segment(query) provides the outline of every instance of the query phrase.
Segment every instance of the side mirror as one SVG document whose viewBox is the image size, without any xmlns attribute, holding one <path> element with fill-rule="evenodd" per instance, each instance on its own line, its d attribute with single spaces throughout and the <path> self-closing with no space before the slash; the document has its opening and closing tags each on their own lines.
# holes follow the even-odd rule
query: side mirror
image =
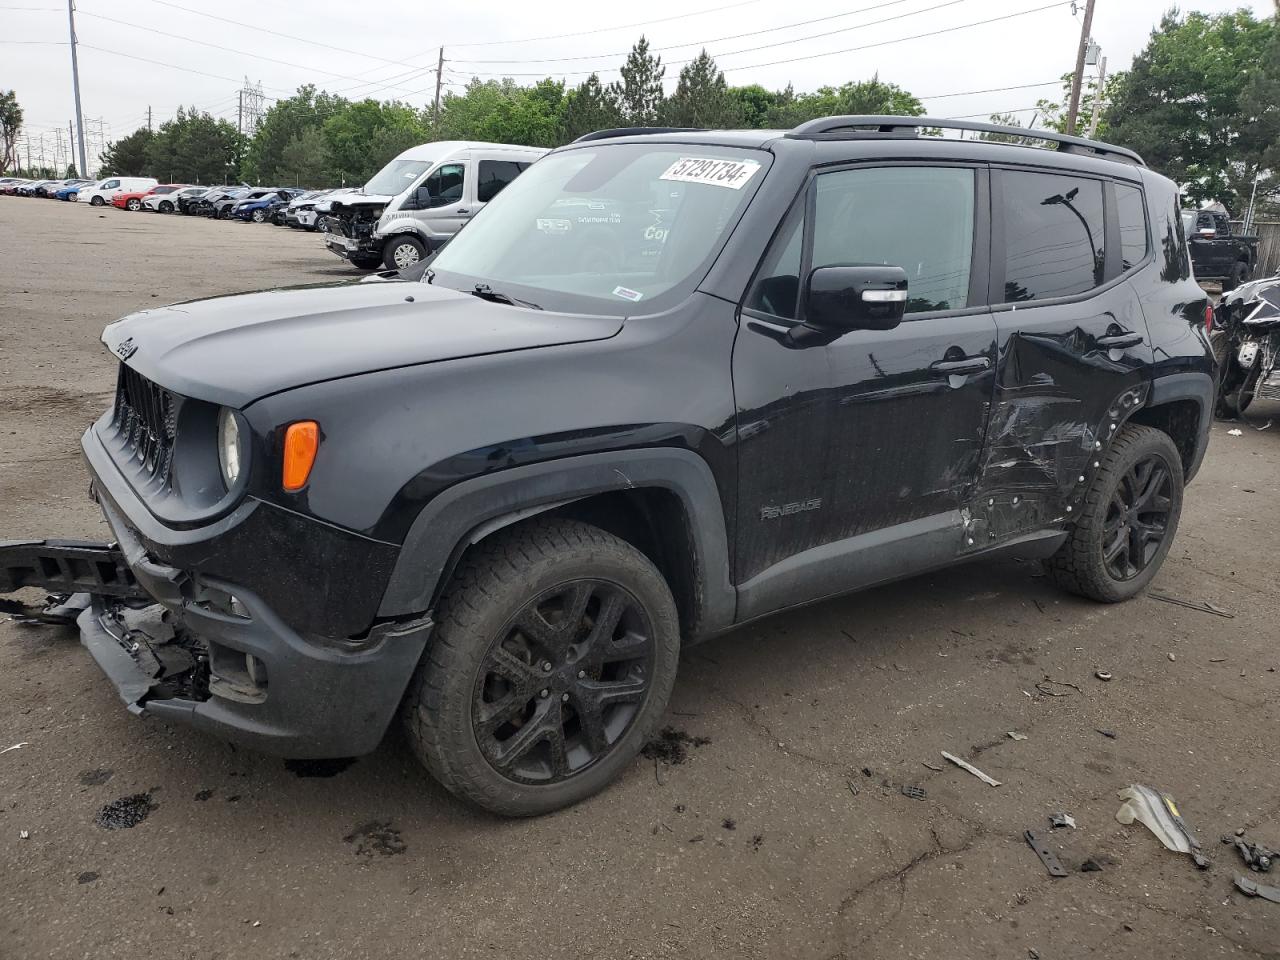
<svg viewBox="0 0 1280 960">
<path fill-rule="evenodd" d="M 902 267 L 882 265 L 835 265 L 816 268 L 808 276 L 805 291 L 804 323 L 809 326 L 829 331 L 874 330 L 889 330 L 899 325 L 905 313 L 908 283 L 906 274 Z"/>
</svg>

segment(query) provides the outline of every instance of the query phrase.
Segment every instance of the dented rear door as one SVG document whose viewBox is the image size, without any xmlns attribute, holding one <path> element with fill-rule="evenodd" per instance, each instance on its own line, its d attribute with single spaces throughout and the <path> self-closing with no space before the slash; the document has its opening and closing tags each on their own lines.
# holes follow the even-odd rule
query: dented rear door
<svg viewBox="0 0 1280 960">
<path fill-rule="evenodd" d="M 1145 319 L 1122 260 L 1114 182 L 1073 171 L 1021 168 L 992 169 L 993 233 L 991 289 L 999 344 L 995 390 L 978 487 L 971 504 L 973 550 L 1067 522 L 1078 507 L 1113 434 L 1130 410 L 1144 401 L 1152 355 Z"/>
</svg>

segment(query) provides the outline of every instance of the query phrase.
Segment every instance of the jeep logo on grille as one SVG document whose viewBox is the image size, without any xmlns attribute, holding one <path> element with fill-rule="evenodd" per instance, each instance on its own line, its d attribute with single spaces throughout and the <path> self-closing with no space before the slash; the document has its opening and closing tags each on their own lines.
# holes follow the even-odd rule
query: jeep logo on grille
<svg viewBox="0 0 1280 960">
<path fill-rule="evenodd" d="M 114 351 L 122 361 L 127 360 L 136 352 L 138 348 L 132 337 L 125 339 L 115 346 Z"/>
</svg>

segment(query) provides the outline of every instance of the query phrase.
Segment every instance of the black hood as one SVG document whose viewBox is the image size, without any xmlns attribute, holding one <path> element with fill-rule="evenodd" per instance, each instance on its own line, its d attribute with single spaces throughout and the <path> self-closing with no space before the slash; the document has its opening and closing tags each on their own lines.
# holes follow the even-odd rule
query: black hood
<svg viewBox="0 0 1280 960">
<path fill-rule="evenodd" d="M 102 339 L 109 349 L 144 376 L 180 394 L 242 409 L 263 396 L 303 385 L 385 369 L 610 338 L 621 329 L 621 320 L 554 313 L 493 303 L 451 289 L 419 283 L 357 283 L 343 282 L 194 301 L 136 313 L 106 327 Z"/>
</svg>

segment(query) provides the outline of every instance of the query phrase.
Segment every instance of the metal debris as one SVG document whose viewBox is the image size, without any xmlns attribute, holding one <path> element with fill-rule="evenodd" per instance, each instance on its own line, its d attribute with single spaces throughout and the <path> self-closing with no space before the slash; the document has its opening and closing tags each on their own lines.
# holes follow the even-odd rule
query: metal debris
<svg viewBox="0 0 1280 960">
<path fill-rule="evenodd" d="M 1028 739 L 1027 735 L 1017 732 L 1011 731 L 1006 734 L 1009 738 L 1015 741 L 1024 741 Z"/>
<path fill-rule="evenodd" d="M 1076 823 L 1072 816 L 1064 812 L 1050 814 L 1049 821 L 1052 829 L 1065 828 L 1075 829 Z"/>
<path fill-rule="evenodd" d="M 909 798 L 923 801 L 927 799 L 927 793 L 924 788 L 914 785 L 905 785 L 901 787 L 902 795 Z"/>
<path fill-rule="evenodd" d="M 1167 849 L 1189 855 L 1199 869 L 1206 869 L 1210 863 L 1201 853 L 1200 844 L 1181 816 L 1171 796 L 1145 785 L 1135 784 L 1119 791 L 1118 796 L 1124 801 L 1115 816 L 1118 822 L 1127 825 L 1137 820 L 1149 829 Z"/>
<path fill-rule="evenodd" d="M 965 770 L 992 787 L 999 787 L 1001 783 L 965 761 L 945 751 L 940 751 L 943 758 Z"/>
<path fill-rule="evenodd" d="M 1246 866 L 1256 872 L 1269 872 L 1277 858 L 1280 858 L 1280 851 L 1273 851 L 1258 843 L 1252 843 L 1245 838 L 1241 829 L 1233 836 L 1223 836 L 1221 839 L 1224 844 L 1231 844 L 1235 846 Z"/>
<path fill-rule="evenodd" d="M 1055 853 L 1031 830 L 1025 830 L 1024 836 L 1028 844 L 1041 860 L 1050 875 L 1054 877 L 1064 877 L 1068 875 Z"/>
<path fill-rule="evenodd" d="M 1109 739 L 1117 739 L 1117 734 L 1113 731 L 1096 727 L 1096 732 Z"/>
<path fill-rule="evenodd" d="M 1081 694 L 1084 691 L 1076 684 L 1069 682 L 1056 680 L 1046 675 L 1043 679 L 1034 686 L 1041 694 L 1053 697 L 1060 697 L 1069 696 L 1070 694 L 1063 692 L 1055 692 L 1048 686 L 1053 685 L 1072 688 Z"/>
<path fill-rule="evenodd" d="M 1088 859 L 1081 864 L 1080 869 L 1081 872 L 1100 872 L 1104 869 L 1095 859 Z"/>
<path fill-rule="evenodd" d="M 1167 595 L 1149 591 L 1147 596 L 1153 599 L 1225 618 L 1233 619 L 1234 615 L 1206 601 L 1194 602 Z"/>
<path fill-rule="evenodd" d="M 1113 676 L 1110 672 L 1100 671 L 1096 671 L 1094 676 L 1098 679 L 1105 682 L 1111 680 Z"/>
<path fill-rule="evenodd" d="M 1236 876 L 1233 882 L 1239 891 L 1250 897 L 1261 897 L 1275 903 L 1280 903 L 1280 887 L 1261 884 L 1247 876 Z"/>
</svg>

